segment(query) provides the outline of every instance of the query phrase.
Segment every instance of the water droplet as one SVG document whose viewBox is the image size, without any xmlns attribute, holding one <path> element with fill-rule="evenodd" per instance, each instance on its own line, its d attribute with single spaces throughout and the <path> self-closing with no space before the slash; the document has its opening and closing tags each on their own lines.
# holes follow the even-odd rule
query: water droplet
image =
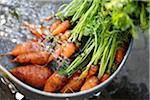
<svg viewBox="0 0 150 100">
<path fill-rule="evenodd" d="M 6 23 L 6 21 L 7 20 L 3 19 L 0 21 L 0 25 L 2 25 Z"/>
<path fill-rule="evenodd" d="M 0 34 L 2 37 L 5 33 L 1 31 Z"/>
<path fill-rule="evenodd" d="M 8 33 L 5 33 L 4 36 L 7 37 L 8 35 Z"/>
<path fill-rule="evenodd" d="M 16 43 L 18 41 L 15 39 L 10 40 L 14 43 Z"/>
<path fill-rule="evenodd" d="M 6 17 L 3 15 L 1 15 L 0 18 L 3 19 Z"/>
</svg>

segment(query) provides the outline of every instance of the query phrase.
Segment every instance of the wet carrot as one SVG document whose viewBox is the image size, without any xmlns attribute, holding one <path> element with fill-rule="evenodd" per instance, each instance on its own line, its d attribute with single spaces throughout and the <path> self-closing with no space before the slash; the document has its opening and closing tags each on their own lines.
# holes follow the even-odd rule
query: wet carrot
<svg viewBox="0 0 150 100">
<path fill-rule="evenodd" d="M 43 88 L 47 80 L 52 73 L 51 69 L 50 68 L 38 65 L 29 65 L 25 66 L 22 66 L 11 69 L 10 72 L 16 77 L 22 81 L 23 81 L 28 84 L 34 87 L 39 88 Z"/>
<path fill-rule="evenodd" d="M 125 54 L 125 50 L 122 46 L 121 48 L 118 48 L 116 52 L 115 59 L 116 63 L 120 63 L 123 59 Z"/>
<path fill-rule="evenodd" d="M 40 20 L 41 22 L 48 21 L 49 21 L 55 17 L 53 16 L 49 16 L 45 18 Z"/>
<path fill-rule="evenodd" d="M 19 55 L 28 53 L 32 52 L 36 52 L 44 50 L 43 49 L 43 48 L 38 42 L 28 41 L 26 42 L 25 42 L 21 44 L 17 44 L 15 48 L 10 52 L 9 51 L 6 55 L 18 56 Z"/>
<path fill-rule="evenodd" d="M 79 81 L 79 77 L 81 73 L 81 71 L 76 71 L 78 72 L 74 73 L 67 83 L 60 91 L 62 93 L 69 93 L 80 90 L 80 89 L 84 82 L 84 79 L 80 79 Z"/>
<path fill-rule="evenodd" d="M 105 73 L 100 80 L 100 84 L 101 83 L 105 81 L 109 78 L 110 75 L 107 73 Z"/>
<path fill-rule="evenodd" d="M 79 50 L 80 46 L 80 44 L 76 44 L 75 47 L 76 45 L 76 51 Z"/>
<path fill-rule="evenodd" d="M 49 56 L 48 52 L 32 52 L 34 53 L 29 53 L 20 55 L 18 56 L 13 60 L 10 62 L 17 62 L 23 64 L 36 64 L 43 65 L 48 63 L 48 60 Z"/>
<path fill-rule="evenodd" d="M 32 42 L 38 42 L 38 40 L 36 39 L 31 39 Z"/>
<path fill-rule="evenodd" d="M 58 48 L 57 46 L 54 53 L 56 56 L 60 56 L 62 52 L 62 47 L 60 46 Z M 48 62 L 49 62 L 55 59 L 55 57 L 52 53 L 49 57 Z"/>
<path fill-rule="evenodd" d="M 87 79 L 91 77 L 92 76 L 96 75 L 96 74 L 98 70 L 98 66 L 91 65 L 89 71 L 88 72 Z"/>
<path fill-rule="evenodd" d="M 68 58 L 75 52 L 76 48 L 74 44 L 73 43 L 65 42 L 66 43 L 62 45 L 64 46 L 60 46 L 56 48 L 54 54 L 57 56 L 63 56 L 67 58 Z M 55 57 L 52 53 L 52 55 L 50 55 L 48 62 L 49 62 L 55 59 Z"/>
<path fill-rule="evenodd" d="M 59 25 L 60 23 L 61 25 L 61 21 L 59 20 L 57 20 L 51 25 L 49 30 L 51 31 L 49 32 L 53 32 Z"/>
<path fill-rule="evenodd" d="M 67 42 L 66 42 L 63 47 L 62 55 L 67 58 L 68 58 L 75 52 L 76 48 L 76 47 L 73 43 Z"/>
<path fill-rule="evenodd" d="M 70 26 L 70 24 L 68 20 L 65 21 L 58 25 L 58 26 L 52 33 L 53 35 L 57 35 L 66 31 Z"/>
<path fill-rule="evenodd" d="M 84 91 L 92 88 L 98 85 L 99 81 L 97 77 L 95 76 L 91 76 L 93 77 L 88 78 L 83 85 L 80 90 L 80 91 Z"/>
<path fill-rule="evenodd" d="M 65 76 L 60 75 L 56 72 L 52 74 L 46 82 L 45 86 L 44 87 L 44 91 L 49 92 L 55 92 L 59 90 L 65 85 L 67 81 L 67 77 Z"/>
<path fill-rule="evenodd" d="M 67 30 L 67 32 L 66 30 L 64 34 L 61 34 L 60 39 L 64 41 L 67 41 L 69 39 L 70 35 L 70 30 Z"/>
<path fill-rule="evenodd" d="M 36 26 L 38 25 L 31 24 L 27 22 L 24 22 L 23 24 L 30 32 L 31 30 L 31 33 L 39 39 L 40 38 L 42 40 L 44 40 L 46 35 L 44 32 L 46 29 L 47 31 L 47 27 L 41 26 L 42 25 Z"/>
</svg>

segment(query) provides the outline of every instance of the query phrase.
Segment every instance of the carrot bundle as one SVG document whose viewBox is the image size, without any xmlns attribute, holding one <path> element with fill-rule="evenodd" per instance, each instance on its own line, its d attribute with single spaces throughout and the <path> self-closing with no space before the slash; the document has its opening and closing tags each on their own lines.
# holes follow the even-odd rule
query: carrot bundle
<svg viewBox="0 0 150 100">
<path fill-rule="evenodd" d="M 42 89 L 47 92 L 52 92 L 71 93 L 79 91 L 84 91 L 90 89 L 103 82 L 107 80 L 116 69 L 117 67 L 123 60 L 131 38 L 137 36 L 136 31 L 136 25 L 140 23 L 141 28 L 144 29 L 148 28 L 148 15 L 149 15 L 147 7 L 148 7 L 149 3 L 145 1 L 122 0 L 106 0 L 72 0 L 68 5 L 64 5 L 60 7 L 60 12 L 59 12 L 53 16 L 49 16 L 42 21 L 48 21 L 56 17 L 57 20 L 54 21 L 51 26 L 39 25 L 31 24 L 27 22 L 23 24 L 30 30 L 32 34 L 36 36 L 36 42 L 32 41 L 28 41 L 22 44 L 17 44 L 15 48 L 11 52 L 4 54 L 0 54 L 0 56 L 11 55 L 17 57 L 11 62 L 18 62 L 21 64 L 34 64 L 32 65 L 21 66 L 11 70 L 10 72 L 19 79 L 32 86 L 38 88 Z M 52 68 L 53 70 L 58 69 L 53 73 L 48 67 L 40 66 L 41 65 L 47 64 L 55 66 L 55 62 L 49 63 L 53 60 L 57 60 L 58 68 Z M 128 10 L 131 8 L 132 6 L 132 10 Z"/>
<path fill-rule="evenodd" d="M 114 57 L 117 63 L 121 62 L 123 58 L 124 54 L 123 50 L 121 49 L 123 51 L 119 51 L 120 49 L 116 52 L 116 57 L 112 56 L 112 59 L 110 56 L 115 50 L 116 35 L 113 37 L 109 37 L 106 41 L 104 38 L 104 44 L 101 44 L 101 42 L 97 42 L 98 36 L 95 36 L 95 39 L 89 39 L 89 43 L 88 41 L 83 48 L 81 55 L 76 58 L 72 63 L 63 70 L 59 70 L 55 72 L 50 76 L 46 78 L 43 78 L 44 83 L 38 84 L 34 83 L 33 81 L 28 79 L 28 74 L 26 75 L 23 74 L 21 78 L 20 74 L 16 75 L 18 72 L 22 74 L 20 70 L 24 69 L 21 67 L 16 70 L 18 71 L 13 71 L 14 77 L 15 75 L 19 78 L 32 86 L 39 88 L 40 88 L 44 87 L 44 91 L 49 92 L 55 92 L 59 91 L 62 93 L 68 93 L 75 92 L 80 90 L 81 91 L 87 90 L 94 87 L 100 83 L 103 82 L 109 78 L 108 74 L 104 73 L 107 65 L 100 66 L 100 69 L 105 66 L 105 69 L 102 69 L 100 78 L 96 77 L 98 70 L 98 62 L 102 57 L 102 60 L 108 62 L 110 57 L 111 59 L 110 66 L 113 62 Z M 70 34 L 68 30 L 66 30 L 70 27 L 68 19 L 67 21 L 62 22 L 62 24 L 60 20 L 56 20 L 52 25 L 50 28 L 50 32 L 51 31 L 53 35 L 59 35 L 59 39 L 63 41 L 59 43 L 55 49 L 54 53 L 49 53 L 43 50 L 45 49 L 37 42 L 29 41 L 29 44 L 23 43 L 27 45 L 24 46 L 30 49 L 26 51 L 17 55 L 16 54 L 17 57 L 11 62 L 18 62 L 22 64 L 38 64 L 37 66 L 46 64 L 60 56 L 64 58 L 64 59 L 68 58 L 74 54 L 77 48 L 77 47 L 74 43 L 70 42 L 67 41 L 70 36 Z M 92 57 L 90 63 L 85 63 L 89 65 L 83 67 L 85 69 L 81 74 L 81 71 L 77 71 L 78 69 L 82 68 L 81 66 L 84 61 L 89 57 L 90 53 L 91 53 Z M 35 76 L 31 75 L 35 81 L 36 82 L 38 82 Z M 110 44 L 113 44 L 111 49 L 110 50 L 110 54 L 108 51 L 110 47 Z M 26 67 L 24 71 L 29 71 L 30 68 Z M 23 47 L 22 45 L 22 50 L 27 50 Z M 95 51 L 92 54 L 91 52 L 93 51 L 91 50 Z M 108 61 L 106 58 L 108 55 Z M 68 76 L 72 76 L 69 78 L 68 80 Z M 105 59 L 104 57 L 103 59 L 104 55 L 105 53 Z M 38 69 L 34 69 L 37 70 L 38 73 Z M 64 34 L 62 33 L 65 32 Z M 20 46 L 16 47 L 17 48 Z M 26 65 L 29 66 L 31 65 Z"/>
</svg>

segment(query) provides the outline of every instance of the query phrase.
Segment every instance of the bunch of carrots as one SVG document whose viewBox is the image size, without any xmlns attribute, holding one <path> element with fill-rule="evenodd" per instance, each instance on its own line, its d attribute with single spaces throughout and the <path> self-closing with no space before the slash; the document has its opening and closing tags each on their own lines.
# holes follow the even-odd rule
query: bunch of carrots
<svg viewBox="0 0 150 100">
<path fill-rule="evenodd" d="M 11 69 L 10 72 L 19 79 L 24 82 L 32 86 L 43 90 L 47 92 L 52 92 L 71 93 L 80 91 L 84 91 L 92 88 L 107 80 L 115 70 L 122 61 L 127 50 L 131 37 L 135 37 L 137 36 L 135 27 L 138 21 L 143 29 L 147 29 L 147 15 L 148 11 L 146 9 L 147 6 L 146 1 L 118 0 L 112 0 L 108 1 L 104 0 L 73 0 L 67 5 L 62 9 L 57 13 L 55 15 L 58 19 L 55 20 L 51 26 L 34 25 L 26 22 L 24 24 L 27 29 L 36 37 L 36 40 L 29 40 L 26 42 L 21 44 L 17 44 L 15 48 L 10 52 L 0 55 L 10 55 L 15 57 L 11 62 L 16 62 L 21 64 L 21 66 Z M 57 70 L 53 70 L 51 63 L 54 61 L 61 61 L 61 67 L 55 66 Z M 44 19 L 45 21 L 49 21 L 54 18 L 50 16 Z M 71 20 L 65 20 L 69 18 Z M 132 10 L 130 9 L 132 6 Z"/>
</svg>

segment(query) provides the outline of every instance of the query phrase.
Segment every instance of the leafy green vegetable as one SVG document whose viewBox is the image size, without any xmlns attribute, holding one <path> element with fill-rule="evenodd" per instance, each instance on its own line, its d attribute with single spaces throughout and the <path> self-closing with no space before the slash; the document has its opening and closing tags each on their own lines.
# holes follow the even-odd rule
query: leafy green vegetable
<svg viewBox="0 0 150 100">
<path fill-rule="evenodd" d="M 140 14 L 140 18 L 141 28 L 143 29 L 147 29 L 148 27 L 148 18 L 146 16 L 146 11 L 144 5 L 145 4 L 142 4 L 141 13 Z"/>
<path fill-rule="evenodd" d="M 102 79 L 101 78 L 106 71 L 107 71 L 110 75 L 112 66 L 113 66 L 115 57 L 116 49 L 121 45 L 128 42 L 131 34 L 133 38 L 137 38 L 138 36 L 136 29 L 136 26 L 140 23 L 141 28 L 143 29 L 147 29 L 148 27 L 148 9 L 147 7 L 150 3 L 146 4 L 147 2 L 148 1 L 143 1 L 123 0 L 74 0 L 69 4 L 61 11 L 56 14 L 59 17 L 64 18 L 62 19 L 71 18 L 71 23 L 73 24 L 77 22 L 71 33 L 72 33 L 70 39 L 69 37 L 69 41 L 76 42 L 82 42 L 82 37 L 90 37 L 85 46 L 82 50 L 82 53 L 67 67 L 68 68 L 62 71 L 62 72 L 68 75 L 69 75 L 73 74 L 76 70 L 80 68 L 84 69 L 84 70 L 81 75 L 80 78 L 85 78 L 91 65 L 96 65 L 100 64 L 99 68 L 98 79 Z M 90 60 L 87 60 L 90 62 L 85 64 L 85 67 L 81 66 L 82 63 L 86 61 L 86 60 L 90 55 Z"/>
</svg>

